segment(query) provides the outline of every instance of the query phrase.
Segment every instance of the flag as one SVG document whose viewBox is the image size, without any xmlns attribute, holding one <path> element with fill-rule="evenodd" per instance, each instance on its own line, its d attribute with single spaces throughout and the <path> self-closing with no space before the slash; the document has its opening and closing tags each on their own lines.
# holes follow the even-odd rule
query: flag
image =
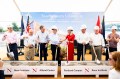
<svg viewBox="0 0 120 79">
<path fill-rule="evenodd" d="M 28 15 L 27 21 L 26 32 L 28 33 L 30 29 L 31 29 L 29 20 L 29 16 Z"/>
<path fill-rule="evenodd" d="M 99 28 L 99 33 L 101 33 L 101 26 L 100 22 L 100 18 L 99 15 L 97 21 L 96 26 L 100 27 Z"/>
<path fill-rule="evenodd" d="M 34 29 L 34 22 L 33 20 L 30 24 L 30 27 L 33 31 Z"/>
<path fill-rule="evenodd" d="M 25 32 L 24 26 L 23 17 L 22 15 L 21 22 L 21 35 L 23 35 L 24 30 Z"/>
<path fill-rule="evenodd" d="M 103 36 L 105 43 L 106 45 L 107 43 L 107 41 L 105 39 L 105 16 L 103 16 L 102 25 L 101 33 Z M 106 47 L 105 56 L 106 56 L 105 58 L 106 62 L 109 58 L 109 51 L 108 47 Z"/>
<path fill-rule="evenodd" d="M 21 20 L 21 36 L 22 36 L 24 31 L 25 31 L 23 19 L 23 15 L 22 17 Z M 24 46 L 24 40 L 22 38 L 20 41 L 20 46 Z"/>
<path fill-rule="evenodd" d="M 27 27 L 29 23 L 29 17 L 28 15 L 27 22 Z"/>
<path fill-rule="evenodd" d="M 102 25 L 101 34 L 103 35 L 104 41 L 105 39 L 105 16 L 103 16 Z"/>
</svg>

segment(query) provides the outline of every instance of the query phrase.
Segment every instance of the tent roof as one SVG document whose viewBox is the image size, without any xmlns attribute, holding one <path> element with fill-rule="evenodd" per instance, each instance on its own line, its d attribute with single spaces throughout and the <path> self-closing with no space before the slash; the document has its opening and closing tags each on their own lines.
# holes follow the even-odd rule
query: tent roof
<svg viewBox="0 0 120 79">
<path fill-rule="evenodd" d="M 110 5 L 105 13 L 105 21 L 108 23 L 120 23 L 120 0 L 112 0 L 111 4 Z"/>
<path fill-rule="evenodd" d="M 109 4 L 110 0 L 15 0 L 19 7 L 22 12 L 104 12 L 108 4 Z"/>
<path fill-rule="evenodd" d="M 1 9 L 0 16 L 0 22 L 4 22 L 5 21 L 7 22 L 12 21 L 10 22 L 15 21 L 19 21 L 20 23 L 21 17 L 21 12 L 104 12 L 105 17 L 105 21 L 108 22 L 112 23 L 113 22 L 119 22 L 120 24 L 120 0 L 0 0 L 0 11 Z M 111 1 L 111 5 L 110 3 Z M 17 8 L 16 6 L 17 4 Z M 108 6 L 109 4 L 109 8 Z"/>
</svg>

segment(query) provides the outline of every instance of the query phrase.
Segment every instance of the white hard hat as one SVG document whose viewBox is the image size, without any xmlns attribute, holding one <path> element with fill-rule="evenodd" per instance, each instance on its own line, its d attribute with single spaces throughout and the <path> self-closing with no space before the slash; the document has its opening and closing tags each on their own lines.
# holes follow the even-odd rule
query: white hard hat
<svg viewBox="0 0 120 79">
<path fill-rule="evenodd" d="M 112 26 L 111 30 L 112 29 L 117 29 L 117 26 Z"/>
<path fill-rule="evenodd" d="M 87 27 L 84 23 L 83 26 L 82 24 L 80 29 L 87 29 Z"/>
<path fill-rule="evenodd" d="M 73 28 L 74 27 L 71 26 L 67 27 L 67 30 L 73 30 Z"/>
<path fill-rule="evenodd" d="M 52 29 L 53 30 L 54 29 L 58 30 L 57 26 L 52 26 L 51 30 Z"/>
<path fill-rule="evenodd" d="M 95 26 L 94 29 L 95 30 L 99 30 L 99 26 Z"/>
<path fill-rule="evenodd" d="M 12 25 L 8 25 L 7 28 L 13 28 Z"/>
</svg>

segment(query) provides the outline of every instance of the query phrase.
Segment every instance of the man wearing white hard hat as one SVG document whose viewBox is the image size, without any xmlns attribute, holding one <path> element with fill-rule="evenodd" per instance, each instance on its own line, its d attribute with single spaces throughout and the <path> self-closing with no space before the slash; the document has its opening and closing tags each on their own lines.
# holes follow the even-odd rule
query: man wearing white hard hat
<svg viewBox="0 0 120 79">
<path fill-rule="evenodd" d="M 52 55 L 52 59 L 53 61 L 57 60 L 59 65 L 60 65 L 60 61 L 61 63 L 60 58 L 60 42 L 61 44 L 60 38 L 57 32 L 58 32 L 58 28 L 56 26 L 52 26 L 52 34 L 49 35 L 51 46 Z"/>
<path fill-rule="evenodd" d="M 73 33 L 73 28 L 70 26 L 71 27 L 67 27 L 67 31 L 68 33 L 66 37 L 66 38 L 62 41 L 67 40 L 67 60 L 69 61 L 73 61 L 74 59 L 74 43 L 75 35 Z"/>
<path fill-rule="evenodd" d="M 112 33 L 110 33 L 107 37 L 107 41 L 109 45 L 109 50 L 110 52 L 117 51 L 117 44 L 119 41 L 120 36 L 116 33 L 117 29 L 117 26 L 112 26 L 111 31 L 112 29 Z"/>
<path fill-rule="evenodd" d="M 12 26 L 10 24 L 7 28 L 7 32 L 5 32 L 2 39 L 3 41 L 6 40 L 7 42 L 7 46 L 8 52 L 13 52 L 14 56 L 14 59 L 17 60 L 18 60 L 18 56 L 17 43 L 17 33 L 14 31 Z"/>
<path fill-rule="evenodd" d="M 40 54 L 39 56 L 41 61 L 42 59 L 43 54 L 44 54 L 44 60 L 47 61 L 47 46 L 48 46 L 48 42 L 49 42 L 49 37 L 48 37 L 48 33 L 46 32 L 46 30 L 45 30 L 45 26 L 42 25 L 40 26 L 40 31 L 39 31 L 36 33 L 36 39 L 39 44 L 40 52 L 39 53 Z M 42 54 L 42 53 L 44 53 Z"/>
<path fill-rule="evenodd" d="M 34 34 L 32 33 L 34 33 L 32 29 L 29 29 L 28 34 L 27 35 L 23 35 L 22 38 L 23 40 L 24 38 L 24 51 L 25 59 L 28 60 L 34 60 L 35 46 L 36 40 L 34 39 L 36 39 Z"/>
<path fill-rule="evenodd" d="M 99 33 L 99 28 L 100 27 L 96 26 L 94 28 L 94 33 L 90 35 L 90 42 L 92 46 L 93 46 L 91 50 L 92 56 L 92 60 L 95 60 L 96 55 L 97 57 L 98 58 L 96 59 L 101 60 L 102 53 L 102 49 L 104 49 L 105 44 L 104 40 L 103 35 Z"/>
<path fill-rule="evenodd" d="M 76 38 L 78 44 L 77 44 L 77 60 L 80 60 L 81 59 L 81 55 L 82 55 L 82 60 L 84 60 L 84 57 L 83 54 L 85 54 L 86 51 L 86 49 L 90 40 L 88 33 L 86 32 L 86 29 L 87 29 L 86 25 L 81 25 L 81 28 L 80 28 L 81 32 L 77 35 L 77 38 Z M 83 50 L 83 49 L 85 49 Z M 85 50 L 85 51 L 84 51 Z M 84 52 L 84 53 L 83 53 Z"/>
</svg>

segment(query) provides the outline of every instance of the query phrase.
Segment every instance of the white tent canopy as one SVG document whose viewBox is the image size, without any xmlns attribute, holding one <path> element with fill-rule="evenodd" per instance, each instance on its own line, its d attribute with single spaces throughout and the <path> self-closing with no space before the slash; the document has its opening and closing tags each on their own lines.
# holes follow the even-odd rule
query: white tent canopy
<svg viewBox="0 0 120 79">
<path fill-rule="evenodd" d="M 120 23 L 120 0 L 112 0 L 111 4 L 110 5 L 105 13 L 105 21 L 108 23 Z"/>
<path fill-rule="evenodd" d="M 0 23 L 3 22 L 11 22 L 15 21 L 16 22 L 20 22 L 21 18 L 21 12 L 106 12 L 104 13 L 105 17 L 105 21 L 108 22 L 120 22 L 120 0 L 0 0 L 0 11 L 1 9 L 0 16 Z M 111 1 L 111 5 L 110 3 Z M 109 8 L 108 6 L 109 4 Z"/>
<path fill-rule="evenodd" d="M 106 8 L 110 1 L 111 0 L 15 0 L 18 5 L 19 6 L 21 11 L 24 12 L 104 12 L 104 11 Z"/>
</svg>

